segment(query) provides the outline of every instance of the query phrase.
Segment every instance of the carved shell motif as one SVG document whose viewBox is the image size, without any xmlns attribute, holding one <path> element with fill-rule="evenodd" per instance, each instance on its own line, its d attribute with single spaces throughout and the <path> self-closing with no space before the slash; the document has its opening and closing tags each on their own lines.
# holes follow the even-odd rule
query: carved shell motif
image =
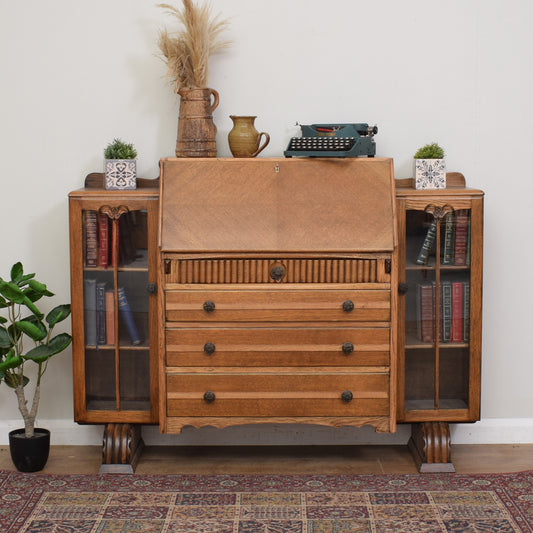
<svg viewBox="0 0 533 533">
<path fill-rule="evenodd" d="M 112 206 L 103 206 L 98 210 L 102 213 L 106 215 L 113 220 L 118 220 L 121 216 L 129 211 L 128 207 L 124 206 L 110 207 Z"/>
</svg>

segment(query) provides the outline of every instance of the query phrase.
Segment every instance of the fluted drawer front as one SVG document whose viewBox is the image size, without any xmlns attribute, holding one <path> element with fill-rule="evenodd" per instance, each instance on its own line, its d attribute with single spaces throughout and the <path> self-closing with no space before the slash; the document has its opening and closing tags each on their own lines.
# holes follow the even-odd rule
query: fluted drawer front
<svg viewBox="0 0 533 533">
<path fill-rule="evenodd" d="M 297 259 L 185 259 L 169 258 L 165 259 L 165 283 L 193 284 L 197 283 L 204 284 L 241 283 L 245 284 L 262 283 L 381 283 L 390 282 L 390 259 L 381 258 Z"/>
<path fill-rule="evenodd" d="M 172 328 L 166 330 L 166 366 L 211 366 L 215 367 L 234 366 L 385 366 L 389 364 L 390 336 L 389 328 L 264 328 Z"/>
<path fill-rule="evenodd" d="M 386 322 L 390 320 L 390 292 L 386 290 L 351 290 L 347 289 L 331 290 L 312 289 L 308 290 L 260 289 L 247 290 L 225 289 L 219 286 L 212 289 L 171 289 L 166 292 L 166 322 L 209 321 L 215 322 L 234 321 L 252 322 L 257 321 L 320 321 L 343 322 L 369 321 Z"/>
<path fill-rule="evenodd" d="M 167 416 L 255 416 L 260 417 L 283 416 L 389 416 L 389 374 L 367 374 L 323 373 L 319 375 L 301 372 L 296 374 L 267 374 L 257 373 L 235 374 L 167 374 Z"/>
</svg>

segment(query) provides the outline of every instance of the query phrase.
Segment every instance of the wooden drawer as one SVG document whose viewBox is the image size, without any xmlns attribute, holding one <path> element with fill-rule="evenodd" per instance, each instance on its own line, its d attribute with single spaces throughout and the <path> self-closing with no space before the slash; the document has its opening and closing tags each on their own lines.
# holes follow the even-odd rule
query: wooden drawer
<svg viewBox="0 0 533 533">
<path fill-rule="evenodd" d="M 262 366 L 388 366 L 390 349 L 390 328 L 348 328 L 344 327 L 332 328 L 211 328 L 174 328 L 166 330 L 166 365 L 183 367 Z"/>
<path fill-rule="evenodd" d="M 285 258 L 277 259 L 271 258 L 239 259 L 223 258 L 201 259 L 177 258 L 167 253 L 163 261 L 164 265 L 165 283 L 186 284 L 228 284 L 293 283 L 303 284 L 318 283 L 338 284 L 347 283 L 390 283 L 391 277 L 390 271 L 391 263 L 390 255 L 367 254 L 358 258 Z"/>
<path fill-rule="evenodd" d="M 296 373 L 225 373 L 221 374 L 201 373 L 168 373 L 167 378 L 167 416 L 185 417 L 190 416 L 200 417 L 207 416 L 223 417 L 240 416 L 266 417 L 327 416 L 389 416 L 389 374 L 367 373 L 353 374 L 342 372 L 307 373 L 300 368 Z"/>
<path fill-rule="evenodd" d="M 295 289 L 262 289 L 238 288 L 226 289 L 220 286 L 213 288 L 197 289 L 175 289 L 166 291 L 166 322 L 207 322 L 243 321 L 247 322 L 260 321 L 283 322 L 289 321 L 384 322 L 390 321 L 390 291 L 385 289 L 367 290 L 353 290 L 347 289 L 331 290 L 309 289 Z"/>
</svg>

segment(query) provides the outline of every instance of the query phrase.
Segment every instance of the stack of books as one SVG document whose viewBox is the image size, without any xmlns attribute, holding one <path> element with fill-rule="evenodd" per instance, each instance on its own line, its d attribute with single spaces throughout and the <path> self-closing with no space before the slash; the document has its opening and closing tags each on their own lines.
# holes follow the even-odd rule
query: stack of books
<svg viewBox="0 0 533 533">
<path fill-rule="evenodd" d="M 436 282 L 417 284 L 416 302 L 417 320 L 417 335 L 419 340 L 425 343 L 434 343 L 437 330 L 439 337 L 439 341 L 443 343 L 469 343 L 470 315 L 470 283 L 466 281 L 443 281 L 440 285 L 440 293 L 437 298 Z M 439 308 L 439 323 L 437 329 L 435 321 L 437 304 Z"/>
</svg>

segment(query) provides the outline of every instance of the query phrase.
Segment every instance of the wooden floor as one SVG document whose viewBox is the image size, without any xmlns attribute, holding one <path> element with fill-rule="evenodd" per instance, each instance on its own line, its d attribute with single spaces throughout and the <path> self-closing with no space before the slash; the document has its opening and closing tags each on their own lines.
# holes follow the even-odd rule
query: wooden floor
<svg viewBox="0 0 533 533">
<path fill-rule="evenodd" d="M 342 474 L 417 473 L 416 468 L 406 446 L 360 446 L 255 446 L 241 447 L 237 446 L 213 447 L 154 446 L 145 448 L 136 469 L 137 474 L 189 473 L 219 473 L 232 474 L 236 473 L 271 474 Z M 452 445 L 452 459 L 457 473 L 488 473 L 533 470 L 533 444 L 517 445 Z M 101 460 L 101 446 L 53 446 L 44 473 L 75 474 L 98 473 Z M 0 446 L 0 470 L 15 470 L 11 461 L 8 446 Z"/>
</svg>

